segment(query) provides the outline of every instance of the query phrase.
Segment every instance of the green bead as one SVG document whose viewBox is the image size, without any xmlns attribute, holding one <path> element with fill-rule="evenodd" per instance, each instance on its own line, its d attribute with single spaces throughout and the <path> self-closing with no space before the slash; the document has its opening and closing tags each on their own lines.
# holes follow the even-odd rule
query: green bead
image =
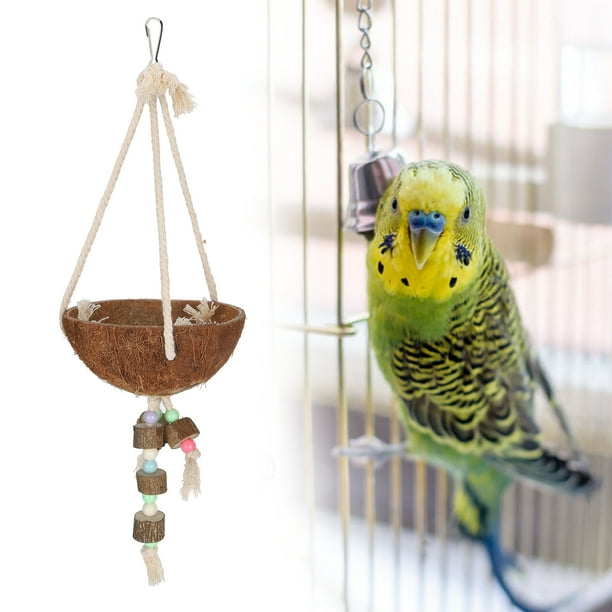
<svg viewBox="0 0 612 612">
<path fill-rule="evenodd" d="M 144 543 L 144 546 L 148 548 L 156 548 L 157 546 L 157 542 L 152 542 L 150 543 Z"/>
<path fill-rule="evenodd" d="M 175 409 L 170 409 L 165 412 L 164 418 L 167 423 L 172 423 L 179 419 L 179 412 Z"/>
<path fill-rule="evenodd" d="M 146 494 L 142 494 L 142 498 L 145 503 L 155 503 L 158 497 L 157 495 Z"/>
</svg>

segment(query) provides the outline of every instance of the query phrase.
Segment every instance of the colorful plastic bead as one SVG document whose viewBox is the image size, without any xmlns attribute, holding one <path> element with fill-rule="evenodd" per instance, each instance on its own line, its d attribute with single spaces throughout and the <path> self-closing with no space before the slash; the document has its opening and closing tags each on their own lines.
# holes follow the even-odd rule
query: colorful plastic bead
<svg viewBox="0 0 612 612">
<path fill-rule="evenodd" d="M 142 452 L 144 461 L 145 460 L 154 460 L 157 458 L 158 454 L 158 450 L 156 449 L 144 449 Z"/>
<path fill-rule="evenodd" d="M 144 462 L 143 460 L 142 468 L 144 472 L 148 474 L 152 474 L 156 472 L 158 468 L 157 466 L 157 462 L 153 460 L 145 460 Z"/>
<path fill-rule="evenodd" d="M 145 423 L 151 425 L 153 425 L 157 423 L 159 418 L 157 411 L 146 410 L 143 414 L 142 418 Z"/>
<path fill-rule="evenodd" d="M 180 418 L 179 412 L 175 409 L 174 408 L 167 410 L 164 415 L 165 421 L 168 423 L 172 423 L 176 421 Z"/>
<path fill-rule="evenodd" d="M 147 494 L 142 494 L 142 498 L 145 504 L 154 504 L 157 500 L 158 496 L 157 495 Z"/>
<path fill-rule="evenodd" d="M 148 548 L 157 548 L 158 543 L 156 542 L 151 542 L 149 543 L 144 543 L 144 546 Z"/>
<path fill-rule="evenodd" d="M 152 503 L 145 503 L 143 506 L 142 511 L 145 516 L 153 516 L 157 514 L 158 510 L 156 504 Z"/>
<path fill-rule="evenodd" d="M 181 444 L 180 447 L 182 451 L 186 454 L 195 450 L 196 446 L 196 444 L 194 440 L 190 438 L 186 438 Z"/>
</svg>

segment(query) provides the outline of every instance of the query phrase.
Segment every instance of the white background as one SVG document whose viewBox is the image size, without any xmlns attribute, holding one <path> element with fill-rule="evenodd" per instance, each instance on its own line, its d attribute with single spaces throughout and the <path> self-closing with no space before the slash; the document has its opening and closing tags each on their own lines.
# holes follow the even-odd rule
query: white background
<svg viewBox="0 0 612 612">
<path fill-rule="evenodd" d="M 276 494 L 269 483 L 275 460 L 269 452 L 265 364 L 267 301 L 267 238 L 261 232 L 266 223 L 265 2 L 156 2 L 108 0 L 102 3 L 61 0 L 12 2 L 0 18 L 0 169 L 1 191 L 0 234 L 3 411 L 0 448 L 0 610 L 208 609 L 212 610 L 273 609 L 292 586 L 279 577 L 277 543 L 284 526 L 274 512 Z M 198 423 L 204 496 L 185 504 L 179 497 L 183 457 L 180 451 L 161 451 L 158 463 L 168 472 L 169 490 L 157 503 L 166 513 L 166 540 L 159 546 L 167 582 L 149 589 L 137 543 L 131 539 L 132 517 L 142 503 L 132 474 L 137 452 L 131 446 L 131 428 L 146 402 L 96 379 L 75 356 L 58 325 L 60 301 L 123 138 L 135 103 L 136 77 L 150 59 L 143 23 L 150 16 L 162 17 L 165 27 L 159 61 L 188 85 L 200 106 L 175 122 L 178 141 L 222 301 L 243 306 L 248 318 L 244 335 L 228 364 L 207 386 L 176 396 L 175 407 Z M 160 295 L 148 119 L 145 113 L 73 301 Z M 170 157 L 163 159 L 173 297 L 201 298 L 207 293 Z"/>
</svg>

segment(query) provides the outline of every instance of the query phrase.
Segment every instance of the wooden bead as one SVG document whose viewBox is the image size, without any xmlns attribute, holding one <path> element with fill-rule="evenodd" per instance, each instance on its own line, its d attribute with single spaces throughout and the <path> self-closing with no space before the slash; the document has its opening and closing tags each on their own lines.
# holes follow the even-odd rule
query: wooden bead
<svg viewBox="0 0 612 612">
<path fill-rule="evenodd" d="M 137 486 L 140 493 L 151 495 L 157 495 L 165 493 L 167 490 L 167 481 L 166 472 L 161 469 L 157 469 L 157 471 L 151 474 L 144 472 L 144 470 L 138 470 L 136 474 Z"/>
<path fill-rule="evenodd" d="M 178 448 L 184 440 L 196 438 L 200 433 L 194 422 L 188 417 L 183 417 L 165 426 L 164 434 L 167 444 L 174 449 Z"/>
<path fill-rule="evenodd" d="M 153 543 L 161 541 L 165 535 L 165 516 L 163 512 L 159 511 L 153 516 L 146 516 L 141 510 L 134 515 L 133 538 L 137 541 L 143 543 Z"/>
<path fill-rule="evenodd" d="M 159 449 L 163 447 L 164 443 L 164 427 L 162 424 L 148 425 L 144 423 L 138 423 L 133 426 L 133 447 L 140 449 Z"/>
</svg>

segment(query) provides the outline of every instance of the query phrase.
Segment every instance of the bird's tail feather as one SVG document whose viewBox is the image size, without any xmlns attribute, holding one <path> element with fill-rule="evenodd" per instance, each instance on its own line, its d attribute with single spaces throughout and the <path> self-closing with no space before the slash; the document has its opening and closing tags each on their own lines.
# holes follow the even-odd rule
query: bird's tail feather
<svg viewBox="0 0 612 612">
<path fill-rule="evenodd" d="M 598 488 L 599 480 L 593 476 L 585 462 L 573 458 L 560 452 L 556 452 L 541 446 L 536 456 L 524 458 L 518 457 L 506 457 L 502 458 L 486 457 L 487 461 L 499 469 L 508 473 L 513 477 L 526 478 L 563 491 L 567 493 L 578 494 L 589 494 Z"/>
</svg>

